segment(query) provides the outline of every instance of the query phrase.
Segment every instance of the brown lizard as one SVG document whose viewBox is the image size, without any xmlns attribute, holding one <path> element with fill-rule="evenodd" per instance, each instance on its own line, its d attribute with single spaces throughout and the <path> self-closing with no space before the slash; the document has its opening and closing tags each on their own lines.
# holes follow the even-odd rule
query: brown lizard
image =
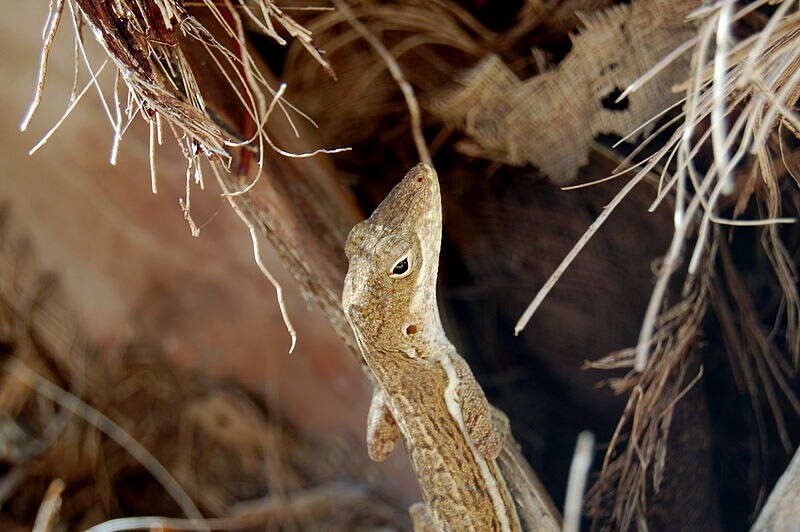
<svg viewBox="0 0 800 532">
<path fill-rule="evenodd" d="M 470 369 L 444 333 L 437 305 L 436 286 L 442 227 L 441 201 L 437 173 L 425 163 L 414 167 L 377 208 L 370 217 L 352 228 L 345 247 L 349 263 L 342 299 L 345 314 L 376 384 L 368 417 L 367 440 L 369 457 L 379 462 L 387 457 L 402 434 L 425 501 L 410 508 L 415 531 L 495 531 L 514 532 L 522 530 L 518 510 L 497 459 L 506 444 L 504 456 L 509 456 L 508 422 L 503 413 L 491 407 Z M 547 508 L 534 510 L 538 530 L 558 530 L 558 518 L 547 498 L 537 496 Z M 539 488 L 535 477 L 515 489 L 529 492 Z M 524 465 L 512 474 L 526 476 Z"/>
</svg>

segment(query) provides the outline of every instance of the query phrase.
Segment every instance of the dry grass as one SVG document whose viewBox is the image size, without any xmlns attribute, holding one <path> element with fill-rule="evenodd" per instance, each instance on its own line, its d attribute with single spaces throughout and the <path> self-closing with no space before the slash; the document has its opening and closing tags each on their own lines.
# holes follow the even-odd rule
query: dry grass
<svg viewBox="0 0 800 532">
<path fill-rule="evenodd" d="M 397 523 L 402 519 L 395 511 L 374 497 L 364 485 L 335 481 L 345 475 L 356 479 L 359 466 L 342 459 L 348 452 L 317 446 L 231 384 L 206 380 L 172 367 L 151 349 L 133 344 L 121 352 L 105 353 L 86 343 L 54 279 L 40 275 L 26 239 L 14 237 L 5 226 L 0 235 L 0 457 L 5 471 L 0 480 L 1 520 L 8 529 L 36 524 L 36 530 L 51 531 L 63 525 L 72 530 L 84 530 L 113 517 L 137 515 L 185 515 L 191 519 L 148 518 L 147 524 L 197 530 L 215 528 L 252 529 L 267 526 L 348 529 L 358 526 Z M 123 530 L 144 521 L 134 519 L 106 523 L 95 530 Z M 202 516 L 218 517 L 207 522 Z"/>
<path fill-rule="evenodd" d="M 681 53 L 692 52 L 692 76 L 674 90 L 684 92 L 680 111 L 668 124 L 678 124 L 668 141 L 657 145 L 654 154 L 639 161 L 631 184 L 639 181 L 649 172 L 660 168 L 659 191 L 652 210 L 668 197 L 673 205 L 675 229 L 672 243 L 657 271 L 657 278 L 637 347 L 590 364 L 594 368 L 633 367 L 631 374 L 610 384 L 617 391 L 630 393 L 626 410 L 610 443 L 598 482 L 593 489 L 594 516 L 625 530 L 644 524 L 650 493 L 657 493 L 662 484 L 672 412 L 677 402 L 703 373 L 691 379 L 688 370 L 696 364 L 704 317 L 711 301 L 721 322 L 737 384 L 751 397 L 760 429 L 762 449 L 766 447 L 766 431 L 760 404 L 766 398 L 784 447 L 791 449 L 778 394 L 783 394 L 798 416 L 800 407 L 787 380 L 796 373 L 798 358 L 798 290 L 794 261 L 781 240 L 778 224 L 794 223 L 797 219 L 781 217 L 785 196 L 780 190 L 797 186 L 784 180 L 790 169 L 778 170 L 784 153 L 785 131 L 798 135 L 797 116 L 793 108 L 800 94 L 800 14 L 791 2 L 784 2 L 766 20 L 752 14 L 764 2 L 753 2 L 735 11 L 735 3 L 724 0 L 693 13 L 698 26 L 697 36 L 682 45 L 627 90 L 633 91 Z M 763 253 L 769 258 L 781 301 L 771 334 L 762 330 L 763 312 L 755 307 L 747 288 L 739 279 L 727 245 L 737 227 L 757 227 L 762 233 Z M 683 263 L 686 267 L 680 302 L 666 306 L 671 280 Z M 750 15 L 761 28 L 739 42 L 733 42 L 736 21 Z M 725 286 L 712 280 L 716 273 L 718 249 Z M 656 140 L 655 133 L 637 146 L 634 155 Z M 754 219 L 742 219 L 744 212 L 764 214 Z M 732 219 L 720 214 L 734 206 Z M 775 334 L 778 329 L 785 331 L 781 342 Z M 702 160 L 710 152 L 710 162 Z"/>
</svg>

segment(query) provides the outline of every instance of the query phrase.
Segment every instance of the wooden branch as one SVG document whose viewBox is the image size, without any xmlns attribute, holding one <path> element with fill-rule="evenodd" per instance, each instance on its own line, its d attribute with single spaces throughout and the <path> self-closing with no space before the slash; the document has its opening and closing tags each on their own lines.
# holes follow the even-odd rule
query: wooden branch
<svg viewBox="0 0 800 532">
<path fill-rule="evenodd" d="M 277 156 L 268 160 L 262 181 L 248 193 L 234 199 L 248 218 L 262 233 L 278 252 L 284 265 L 298 283 L 305 297 L 320 307 L 339 336 L 343 338 L 355 356 L 359 358 L 349 325 L 345 321 L 340 302 L 342 283 L 347 269 L 343 246 L 347 232 L 361 217 L 351 194 L 338 183 L 333 166 L 324 156 L 308 159 L 293 159 Z M 222 176 L 230 188 L 237 189 L 245 182 L 233 175 Z M 285 140 L 286 132 L 271 127 L 269 133 L 273 138 Z"/>
<path fill-rule="evenodd" d="M 347 266 L 343 250 L 344 242 L 351 227 L 364 217 L 351 191 L 342 184 L 332 161 L 332 155 L 320 154 L 310 157 L 288 157 L 264 146 L 264 169 L 256 184 L 244 194 L 234 195 L 232 199 L 248 219 L 279 253 L 281 261 L 297 282 L 306 299 L 320 307 L 339 336 L 344 339 L 353 354 L 360 360 L 349 325 L 345 322 L 340 303 L 341 289 Z M 231 130 L 243 138 L 249 138 L 256 129 L 252 119 L 237 106 L 230 107 L 231 92 L 229 83 L 218 69 L 202 68 L 208 61 L 207 52 L 195 43 L 188 41 L 181 44 L 203 94 L 208 109 Z M 286 152 L 305 154 L 327 146 L 320 146 L 314 130 L 306 119 L 290 109 L 291 123 L 283 110 L 276 110 L 265 124 L 264 132 L 273 145 Z M 230 173 L 221 173 L 226 187 L 232 191 L 242 190 L 252 183 L 258 171 L 256 157 L 246 148 L 238 148 Z M 238 49 L 236 43 L 227 41 L 224 33 L 208 15 L 201 10 L 193 14 L 222 42 L 232 50 Z M 276 89 L 280 84 L 255 51 L 247 51 L 267 83 Z"/>
</svg>

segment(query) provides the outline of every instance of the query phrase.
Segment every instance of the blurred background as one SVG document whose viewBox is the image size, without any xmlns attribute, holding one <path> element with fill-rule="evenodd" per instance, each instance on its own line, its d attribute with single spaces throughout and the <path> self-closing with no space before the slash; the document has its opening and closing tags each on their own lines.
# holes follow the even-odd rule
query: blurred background
<svg viewBox="0 0 800 532">
<path fill-rule="evenodd" d="M 17 6 L 14 17 L 4 18 L 2 79 L 6 80 L 2 124 L 2 158 L 6 171 L 0 182 L 6 283 L 23 283 L 7 294 L 56 300 L 65 309 L 66 328 L 79 334 L 85 346 L 78 355 L 72 346 L 59 355 L 70 368 L 52 367 L 47 374 L 62 384 L 74 374 L 86 380 L 83 393 L 101 395 L 103 410 L 141 440 L 143 432 L 153 432 L 143 441 L 159 459 L 182 464 L 175 477 L 190 487 L 191 497 L 208 497 L 219 511 L 236 501 L 263 495 L 272 481 L 279 494 L 318 482 L 357 477 L 364 486 L 374 483 L 397 504 L 416 500 L 416 486 L 402 455 L 384 464 L 372 464 L 366 457 L 364 435 L 370 388 L 361 370 L 316 307 L 305 302 L 268 243 L 264 242 L 263 261 L 285 287 L 287 308 L 299 335 L 296 352 L 289 356 L 290 339 L 280 315 L 273 289 L 255 265 L 249 233 L 215 188 L 192 197 L 193 214 L 202 226 L 201 237 L 193 237 L 177 202 L 183 195 L 185 165 L 174 145 L 158 151 L 159 192 L 150 191 L 147 126 L 136 120 L 125 137 L 116 166 L 108 164 L 113 132 L 96 92 L 91 90 L 46 145 L 32 156 L 26 155 L 63 113 L 73 81 L 72 30 L 66 17 L 51 54 L 44 100 L 31 128 L 23 134 L 17 129 L 32 97 L 47 5 L 34 2 Z M 95 433 L 65 438 L 60 453 L 43 464 L 25 466 L 25 477 L 3 494 L 3 530 L 28 530 L 46 487 L 55 476 L 65 480 L 67 501 L 81 499 L 65 516 L 76 518 L 70 528 L 77 530 L 110 516 L 175 514 L 168 497 L 143 470 L 128 472 L 136 460 L 122 457 L 108 472 L 106 452 L 121 453 L 107 438 Z M 11 395 L 12 383 L 20 397 L 6 398 L 13 414 L 32 393 L 11 376 L 1 395 Z M 213 443 L 227 449 L 226 461 L 249 460 L 226 472 L 213 458 L 216 451 L 196 447 Z M 104 52 L 87 40 L 94 65 L 102 64 Z M 107 87 L 114 82 L 109 71 L 100 81 Z M 309 463 L 291 465 L 293 453 Z M 193 408 L 204 420 L 190 419 Z M 23 427 L 33 438 L 37 427 Z M 91 485 L 99 476 L 105 477 L 102 485 Z M 53 280 L 43 285 L 38 276 Z"/>
</svg>

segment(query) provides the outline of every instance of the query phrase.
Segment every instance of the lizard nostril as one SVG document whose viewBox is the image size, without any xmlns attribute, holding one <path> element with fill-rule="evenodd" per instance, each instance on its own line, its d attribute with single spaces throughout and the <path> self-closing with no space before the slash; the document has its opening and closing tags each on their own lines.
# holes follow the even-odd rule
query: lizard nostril
<svg viewBox="0 0 800 532">
<path fill-rule="evenodd" d="M 418 328 L 416 325 L 412 324 L 406 328 L 406 334 L 411 335 L 412 335 L 418 332 Z"/>
</svg>

